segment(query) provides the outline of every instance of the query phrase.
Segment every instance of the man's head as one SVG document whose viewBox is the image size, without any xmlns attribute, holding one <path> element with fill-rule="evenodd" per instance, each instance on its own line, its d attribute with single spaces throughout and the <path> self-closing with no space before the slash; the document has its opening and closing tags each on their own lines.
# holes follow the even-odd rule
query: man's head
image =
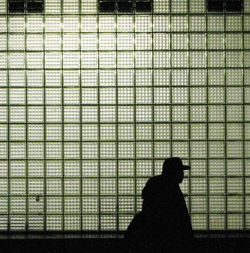
<svg viewBox="0 0 250 253">
<path fill-rule="evenodd" d="M 182 160 L 178 157 L 173 157 L 165 160 L 163 164 L 162 175 L 163 175 L 167 176 L 170 181 L 178 183 L 181 183 L 184 177 L 184 173 L 183 170 L 187 170 L 191 168 L 189 167 L 191 166 L 183 165 Z"/>
</svg>

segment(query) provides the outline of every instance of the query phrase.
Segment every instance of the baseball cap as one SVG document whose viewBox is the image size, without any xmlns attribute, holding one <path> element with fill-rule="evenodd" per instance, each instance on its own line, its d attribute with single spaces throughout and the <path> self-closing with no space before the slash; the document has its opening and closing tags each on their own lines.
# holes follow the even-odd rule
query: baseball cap
<svg viewBox="0 0 250 253">
<path fill-rule="evenodd" d="M 189 170 L 190 168 L 191 167 L 187 165 L 183 165 L 183 164 L 182 160 L 178 157 L 170 157 L 172 158 L 168 158 L 164 161 L 163 166 L 163 170 L 170 171 L 168 170 L 176 169 Z"/>
</svg>

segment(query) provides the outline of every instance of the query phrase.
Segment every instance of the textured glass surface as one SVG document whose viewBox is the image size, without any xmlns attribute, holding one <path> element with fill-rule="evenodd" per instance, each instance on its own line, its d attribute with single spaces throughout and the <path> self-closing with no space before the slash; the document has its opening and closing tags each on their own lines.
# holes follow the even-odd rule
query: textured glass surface
<svg viewBox="0 0 250 253">
<path fill-rule="evenodd" d="M 180 156 L 191 168 L 180 187 L 184 193 L 194 230 L 245 230 L 250 228 L 250 45 L 250 0 L 244 0 L 244 10 L 240 13 L 206 13 L 206 0 L 188 0 L 182 1 L 154 0 L 152 13 L 134 12 L 125 14 L 98 13 L 98 0 L 45 0 L 44 14 L 7 14 L 7 0 L 0 0 L 0 231 L 30 230 L 53 231 L 86 230 L 90 231 L 125 230 L 136 212 L 141 210 L 141 191 L 149 177 L 160 174 L 163 160 L 171 156 Z"/>
</svg>

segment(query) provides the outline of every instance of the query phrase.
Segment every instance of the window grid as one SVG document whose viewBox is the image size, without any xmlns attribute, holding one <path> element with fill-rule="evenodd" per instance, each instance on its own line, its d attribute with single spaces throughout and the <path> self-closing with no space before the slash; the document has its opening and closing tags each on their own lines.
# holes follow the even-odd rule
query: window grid
<svg viewBox="0 0 250 253">
<path fill-rule="evenodd" d="M 5 203 L 0 215 L 0 230 L 124 230 L 135 213 L 139 211 L 141 203 L 140 192 L 148 177 L 159 174 L 163 160 L 167 156 L 178 155 L 191 164 L 191 171 L 187 174 L 181 187 L 185 194 L 194 229 L 236 229 L 249 229 L 247 218 L 249 214 L 247 198 L 249 193 L 247 186 L 249 174 L 248 140 L 249 120 L 248 112 L 249 102 L 248 94 L 243 92 L 249 85 L 249 65 L 248 60 L 249 40 L 245 39 L 249 33 L 249 8 L 245 3 L 245 13 L 205 13 L 204 1 L 183 1 L 184 5 L 169 1 L 155 2 L 153 13 L 121 15 L 99 14 L 92 3 L 71 2 L 57 1 L 59 9 L 46 0 L 44 15 L 21 15 L 0 13 L 0 35 L 3 43 L 0 49 L 1 59 L 0 70 L 1 108 L 0 137 L 1 153 L 0 162 L 2 167 L 0 200 Z M 133 197 L 133 206 L 127 211 L 119 212 L 120 198 L 124 199 Z M 134 98 L 120 100 L 118 93 L 122 88 L 131 89 Z M 127 35 L 134 41 L 126 42 L 126 47 L 119 48 L 118 35 Z M 104 174 L 104 162 L 115 164 L 115 174 Z M 119 127 L 128 125 L 133 132 L 133 137 L 128 137 L 124 131 L 120 139 Z M 239 174 L 229 172 L 230 162 L 241 160 L 238 170 Z M 100 205 L 110 196 L 114 200 L 109 210 Z M 48 34 L 58 39 L 57 47 L 50 48 Z M 107 53 L 112 67 L 102 61 L 102 56 Z M 109 179 L 110 190 L 106 196 L 104 179 Z M 170 45 L 160 44 L 156 39 L 164 35 L 168 38 L 163 42 Z M 161 99 L 157 96 L 164 87 L 166 96 Z M 134 186 L 133 192 L 128 190 L 124 182 Z M 144 172 L 141 164 L 151 161 L 151 167 L 147 164 Z M 90 88 L 96 95 L 85 97 Z M 224 210 L 219 205 L 216 198 L 223 200 Z M 137 98 L 140 91 L 145 95 L 144 99 Z M 81 126 L 88 126 L 88 135 Z M 195 92 L 195 88 L 201 88 L 203 93 Z M 197 35 L 205 39 L 200 44 Z M 114 128 L 114 133 L 103 129 Z M 115 148 L 105 151 L 107 145 Z M 88 48 L 94 41 L 97 46 Z M 239 99 L 232 97 L 236 91 Z M 200 168 L 205 162 L 204 173 Z M 17 200 L 24 204 L 17 207 Z M 162 129 L 170 133 L 158 133 Z M 192 168 L 192 162 L 199 163 Z M 128 166 L 127 172 L 121 167 Z M 72 182 L 71 190 L 67 182 Z M 196 20 L 205 21 L 203 25 Z M 216 44 L 210 36 L 216 38 Z M 199 198 L 202 204 L 196 204 Z M 87 203 L 83 198 L 90 198 Z M 73 43 L 67 42 L 70 37 Z M 6 18 L 7 24 L 2 23 Z"/>
</svg>

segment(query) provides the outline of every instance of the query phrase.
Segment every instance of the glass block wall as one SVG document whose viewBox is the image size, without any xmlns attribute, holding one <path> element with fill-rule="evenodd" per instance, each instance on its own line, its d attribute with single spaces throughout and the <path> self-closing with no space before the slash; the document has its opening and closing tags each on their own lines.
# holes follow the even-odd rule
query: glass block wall
<svg viewBox="0 0 250 253">
<path fill-rule="evenodd" d="M 99 13 L 97 0 L 45 0 L 43 14 L 7 14 L 7 0 L 0 0 L 0 231 L 29 231 L 33 230 L 52 231 L 86 230 L 91 231 L 124 231 L 136 212 L 140 211 L 142 202 L 140 193 L 148 178 L 161 173 L 162 162 L 167 157 L 180 156 L 186 164 L 191 164 L 191 171 L 186 174 L 180 189 L 184 192 L 194 230 L 245 230 L 250 228 L 250 0 L 244 0 L 244 10 L 240 13 L 207 13 L 205 0 L 154 0 L 152 13 Z"/>
</svg>

